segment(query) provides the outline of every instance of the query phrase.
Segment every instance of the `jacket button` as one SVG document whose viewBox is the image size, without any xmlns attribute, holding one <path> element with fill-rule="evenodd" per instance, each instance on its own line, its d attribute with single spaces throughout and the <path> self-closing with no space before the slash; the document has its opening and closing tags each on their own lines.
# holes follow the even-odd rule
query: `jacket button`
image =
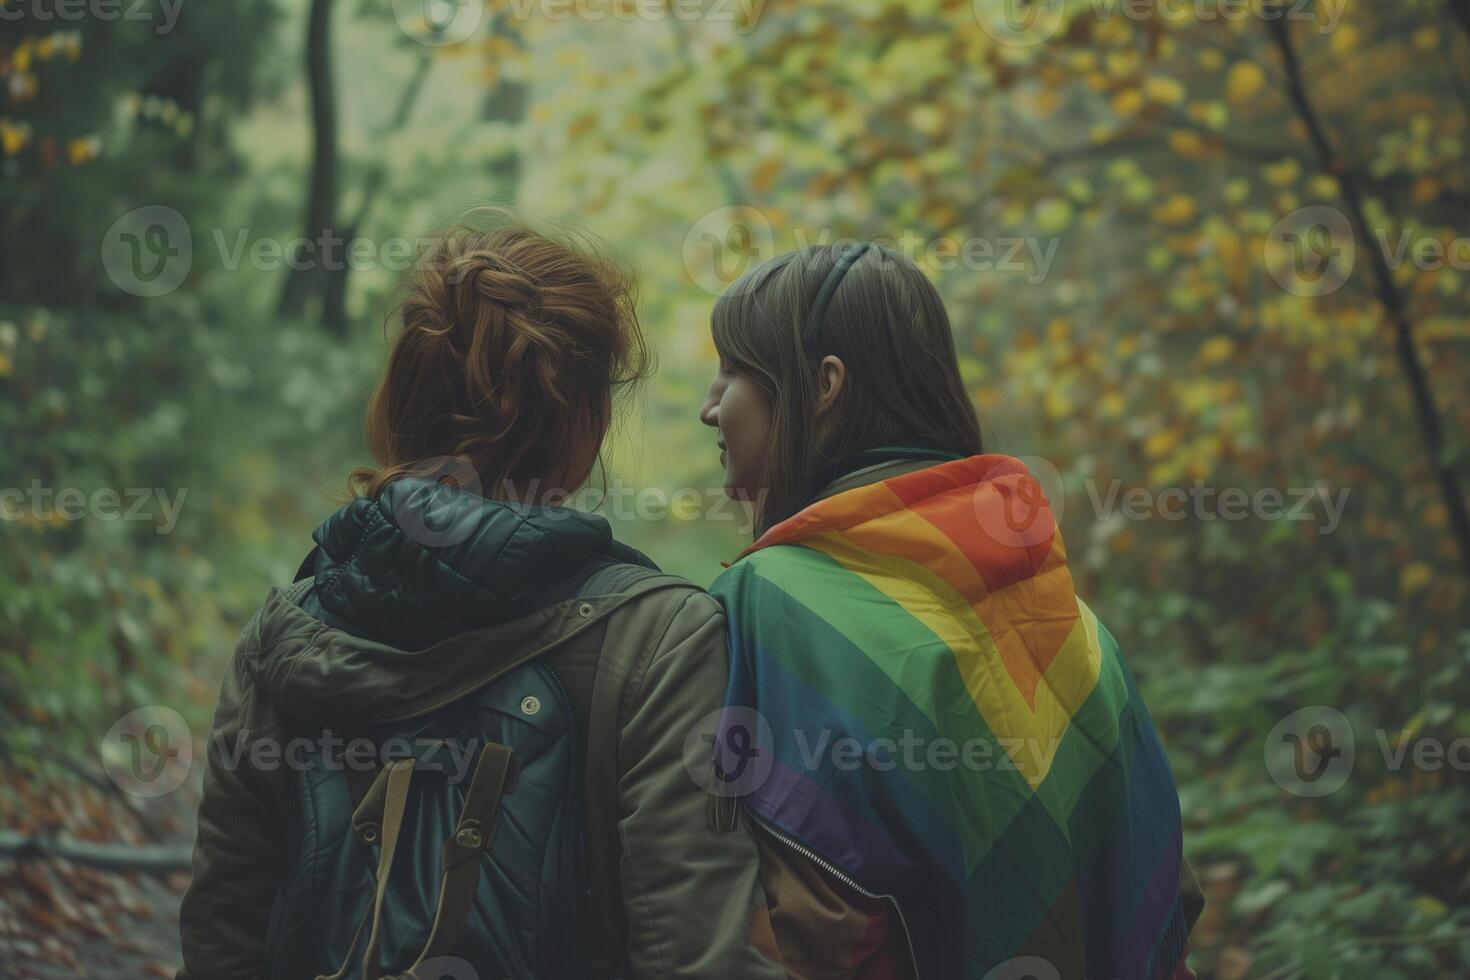
<svg viewBox="0 0 1470 980">
<path fill-rule="evenodd" d="M 483 838 L 479 831 L 473 828 L 467 828 L 458 832 L 456 836 L 456 843 L 463 848 L 470 850 L 479 849 L 483 843 Z"/>
<path fill-rule="evenodd" d="M 579 604 L 578 611 L 583 618 L 588 618 L 592 616 L 594 610 L 591 604 L 586 602 Z"/>
<path fill-rule="evenodd" d="M 534 696 L 526 696 L 522 701 L 520 705 L 522 712 L 527 715 L 535 715 L 541 710 L 541 704 L 538 698 Z"/>
</svg>

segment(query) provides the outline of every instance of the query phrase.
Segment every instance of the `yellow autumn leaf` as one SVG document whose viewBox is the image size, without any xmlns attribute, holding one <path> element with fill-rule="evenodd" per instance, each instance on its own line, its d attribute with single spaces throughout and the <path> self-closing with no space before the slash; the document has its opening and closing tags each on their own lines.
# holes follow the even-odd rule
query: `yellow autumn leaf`
<svg viewBox="0 0 1470 980">
<path fill-rule="evenodd" d="M 0 119 L 0 145 L 6 155 L 13 155 L 19 152 L 29 141 L 29 127 L 22 124 L 17 126 L 8 120 Z"/>
<path fill-rule="evenodd" d="M 1153 210 L 1152 215 L 1154 220 L 1162 224 L 1176 225 L 1186 223 L 1194 217 L 1197 211 L 1195 201 L 1190 197 L 1182 193 L 1176 193 Z"/>
<path fill-rule="evenodd" d="M 1066 199 L 1053 197 L 1044 199 L 1036 204 L 1035 215 L 1038 226 L 1044 233 L 1053 234 L 1061 232 L 1070 225 L 1073 215 L 1072 205 Z"/>
<path fill-rule="evenodd" d="M 1116 115 L 1125 117 L 1134 115 L 1143 107 L 1145 99 L 1142 93 L 1136 88 L 1130 88 L 1116 94 L 1112 101 L 1112 108 Z"/>
<path fill-rule="evenodd" d="M 1126 75 L 1136 71 L 1140 63 L 1140 54 L 1135 50 L 1110 51 L 1106 57 L 1106 68 L 1108 73 L 1114 77 Z"/>
<path fill-rule="evenodd" d="M 1169 132 L 1168 139 L 1169 145 L 1176 155 L 1184 159 L 1196 159 L 1206 154 L 1206 145 L 1202 137 L 1194 131 L 1174 129 Z"/>
<path fill-rule="evenodd" d="M 1048 388 L 1044 397 L 1044 408 L 1047 416 L 1054 419 L 1061 419 L 1070 416 L 1072 404 L 1065 390 L 1060 386 L 1054 386 Z"/>
<path fill-rule="evenodd" d="M 1309 188 L 1314 195 L 1326 199 L 1335 198 L 1339 192 L 1339 186 L 1336 179 L 1328 175 L 1316 175 L 1309 181 Z"/>
<path fill-rule="evenodd" d="M 1400 591 L 1404 594 L 1410 594 L 1426 586 L 1433 580 L 1434 576 L 1432 569 L 1426 564 L 1422 562 L 1412 562 L 1405 565 L 1400 571 Z"/>
<path fill-rule="evenodd" d="M 1227 76 L 1225 93 L 1227 101 L 1232 105 L 1238 107 L 1248 102 L 1261 90 L 1265 83 L 1264 71 L 1254 62 L 1240 61 L 1231 66 Z"/>
<path fill-rule="evenodd" d="M 68 142 L 67 149 L 69 162 L 73 165 L 82 165 L 97 157 L 101 142 L 95 137 L 87 137 L 74 139 Z"/>
<path fill-rule="evenodd" d="M 1244 178 L 1234 178 L 1226 183 L 1224 190 L 1224 197 L 1228 204 L 1237 205 L 1246 200 L 1250 194 L 1250 182 Z"/>
<path fill-rule="evenodd" d="M 1178 431 L 1173 429 L 1162 429 L 1151 434 L 1144 443 L 1144 451 L 1149 457 L 1157 459 L 1166 456 L 1178 445 L 1180 438 Z"/>
<path fill-rule="evenodd" d="M 1300 175 L 1300 163 L 1294 158 L 1287 158 L 1274 164 L 1269 164 L 1263 167 L 1263 175 L 1266 182 L 1277 187 L 1285 187 L 1296 181 Z"/>
<path fill-rule="evenodd" d="M 1218 336 L 1212 338 L 1201 347 L 1199 354 L 1200 360 L 1207 364 L 1219 364 L 1229 361 L 1234 354 L 1235 346 L 1231 338 L 1223 336 Z"/>
<path fill-rule="evenodd" d="M 1173 106 L 1183 102 L 1186 94 L 1183 85 L 1176 79 L 1164 76 L 1152 76 L 1145 81 L 1144 87 L 1145 93 L 1150 100 L 1161 104 Z"/>
<path fill-rule="evenodd" d="M 782 164 L 780 158 L 772 157 L 763 162 L 751 175 L 751 185 L 754 190 L 764 193 L 772 187 L 782 168 Z"/>
</svg>

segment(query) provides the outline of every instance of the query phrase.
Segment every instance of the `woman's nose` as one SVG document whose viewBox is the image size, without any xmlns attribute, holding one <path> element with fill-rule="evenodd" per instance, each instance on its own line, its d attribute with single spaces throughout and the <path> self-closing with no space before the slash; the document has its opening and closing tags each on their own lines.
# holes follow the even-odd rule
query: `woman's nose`
<svg viewBox="0 0 1470 980">
<path fill-rule="evenodd" d="M 712 384 L 699 413 L 700 421 L 707 426 L 716 427 L 718 423 L 717 414 L 719 399 L 719 393 L 716 385 Z"/>
</svg>

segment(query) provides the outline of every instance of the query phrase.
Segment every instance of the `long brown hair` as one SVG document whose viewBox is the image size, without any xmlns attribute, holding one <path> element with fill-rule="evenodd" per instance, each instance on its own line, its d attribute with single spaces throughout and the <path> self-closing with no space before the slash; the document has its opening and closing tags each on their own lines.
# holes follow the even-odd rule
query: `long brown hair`
<svg viewBox="0 0 1470 980">
<path fill-rule="evenodd" d="M 818 293 L 843 251 L 853 246 L 840 244 L 812 246 L 774 258 L 746 272 L 719 297 L 712 312 L 712 335 L 717 351 L 728 367 L 749 377 L 765 394 L 772 410 L 772 428 L 766 468 L 765 495 L 755 522 L 761 532 L 820 489 L 829 467 L 854 453 L 884 446 L 921 442 L 965 456 L 983 452 L 979 421 L 961 377 L 949 318 L 936 288 L 913 262 L 886 247 L 871 245 L 842 277 L 822 320 L 816 349 L 803 347 L 803 328 Z M 819 415 L 819 361 L 829 353 L 842 359 L 847 375 L 837 399 Z"/>
<path fill-rule="evenodd" d="M 472 210 L 436 239 L 403 284 L 404 295 L 395 311 L 399 329 L 366 414 L 366 440 L 377 466 L 357 468 L 350 477 L 354 492 L 375 497 L 389 482 L 430 462 L 450 459 L 469 466 L 487 495 L 543 478 L 566 459 L 567 450 L 592 426 L 600 437 L 610 423 L 615 393 L 649 373 L 652 359 L 636 315 L 636 291 L 632 273 L 585 234 L 543 232 L 502 207 Z"/>
</svg>

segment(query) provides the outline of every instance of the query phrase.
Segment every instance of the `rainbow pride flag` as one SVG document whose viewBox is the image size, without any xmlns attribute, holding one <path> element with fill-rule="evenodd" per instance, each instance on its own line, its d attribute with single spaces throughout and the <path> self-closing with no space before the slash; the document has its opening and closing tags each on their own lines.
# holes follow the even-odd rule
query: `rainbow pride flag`
<svg viewBox="0 0 1470 980">
<path fill-rule="evenodd" d="M 941 464 L 836 494 L 771 527 L 711 587 L 730 617 L 732 668 L 725 719 L 716 735 L 716 762 L 754 817 L 781 838 L 863 892 L 891 900 L 922 980 L 980 979 L 1004 963 L 1021 975 L 1097 980 L 1153 980 L 1172 976 L 1184 957 L 1188 929 L 1181 904 L 1182 847 L 1178 795 L 1157 734 L 1113 637 L 1076 595 L 1055 519 L 1034 477 L 1014 458 L 986 454 Z"/>
</svg>

